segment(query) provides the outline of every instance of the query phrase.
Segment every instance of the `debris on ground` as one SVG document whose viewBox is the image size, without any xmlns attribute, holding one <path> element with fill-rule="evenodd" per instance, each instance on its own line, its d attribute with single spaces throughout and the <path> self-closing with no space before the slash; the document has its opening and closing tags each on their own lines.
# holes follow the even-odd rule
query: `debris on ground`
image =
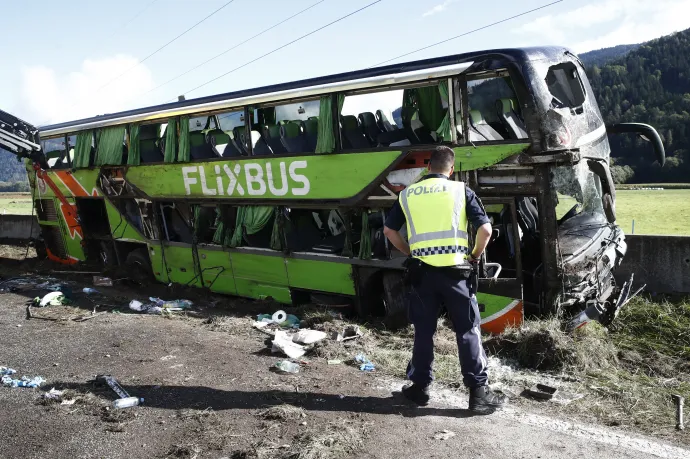
<svg viewBox="0 0 690 459">
<path fill-rule="evenodd" d="M 328 360 L 327 363 L 329 365 L 337 365 L 342 364 L 342 360 L 334 359 L 330 359 L 332 360 Z"/>
<path fill-rule="evenodd" d="M 274 367 L 278 372 L 283 373 L 290 374 L 294 374 L 298 373 L 300 369 L 300 365 L 286 360 L 282 360 L 284 361 L 277 362 Z"/>
<path fill-rule="evenodd" d="M 129 309 L 138 312 L 144 312 L 150 314 L 160 314 L 172 312 L 180 312 L 191 308 L 193 304 L 190 300 L 176 300 L 166 301 L 159 298 L 149 297 L 149 303 L 143 303 L 138 300 L 132 300 L 129 304 Z"/>
<path fill-rule="evenodd" d="M 33 299 L 33 305 L 37 307 L 55 306 L 62 305 L 67 305 L 71 303 L 71 302 L 63 292 L 59 291 L 52 291 L 41 298 L 37 297 Z"/>
<path fill-rule="evenodd" d="M 46 380 L 40 376 L 31 377 L 23 376 L 19 379 L 14 379 L 9 375 L 11 374 L 0 376 L 0 383 L 5 386 L 10 387 L 17 387 L 36 388 L 41 386 Z"/>
<path fill-rule="evenodd" d="M 45 403 L 57 403 L 68 406 L 73 405 L 77 402 L 77 398 L 69 396 L 72 392 L 63 390 L 58 390 L 52 387 L 48 392 L 44 393 L 42 398 Z"/>
<path fill-rule="evenodd" d="M 370 372 L 371 372 L 375 371 L 375 365 L 368 359 L 362 354 L 358 354 L 360 355 L 355 356 L 355 362 L 360 365 L 359 367 L 361 371 Z"/>
<path fill-rule="evenodd" d="M 20 277 L 11 278 L 0 281 L 0 292 L 4 293 L 31 290 L 44 290 L 57 291 L 64 287 L 65 283 L 55 278 L 39 276 L 24 276 Z"/>
<path fill-rule="evenodd" d="M 82 290 L 82 292 L 88 295 L 91 294 L 100 294 L 101 292 L 96 289 L 89 287 L 84 287 Z"/>
<path fill-rule="evenodd" d="M 292 337 L 292 341 L 296 343 L 306 345 L 313 344 L 326 338 L 327 334 L 324 332 L 315 330 L 307 329 L 303 329 L 296 333 Z"/>
<path fill-rule="evenodd" d="M 96 286 L 105 287 L 109 287 L 113 286 L 113 282 L 111 278 L 98 276 L 93 276 L 93 285 Z"/>
<path fill-rule="evenodd" d="M 433 438 L 436 440 L 442 440 L 444 441 L 449 439 L 457 435 L 453 432 L 445 429 L 441 431 L 436 433 Z"/>
<path fill-rule="evenodd" d="M 272 343 L 272 352 L 281 352 L 291 358 L 296 359 L 302 357 L 306 352 L 306 348 L 292 341 L 292 338 L 285 331 L 279 330 L 275 333 Z"/>
<path fill-rule="evenodd" d="M 269 420 L 283 421 L 296 420 L 306 417 L 306 412 L 302 408 L 287 404 L 280 405 L 276 405 L 261 411 L 259 415 L 262 419 Z"/>
<path fill-rule="evenodd" d="M 95 383 L 101 385 L 108 385 L 116 394 L 119 398 L 113 402 L 113 406 L 115 409 L 126 408 L 136 406 L 144 402 L 144 398 L 133 397 L 128 394 L 120 385 L 116 379 L 110 375 L 97 375 L 95 379 Z"/>
<path fill-rule="evenodd" d="M 267 325 L 274 324 L 278 325 L 283 328 L 300 328 L 300 321 L 298 317 L 294 315 L 285 313 L 286 312 L 282 310 L 278 310 L 273 315 L 265 314 L 259 314 L 257 317 L 257 322 L 266 323 Z"/>
<path fill-rule="evenodd" d="M 543 400 L 551 400 L 559 389 L 543 384 L 537 383 L 532 387 L 527 389 L 523 392 L 525 396 L 528 396 L 536 399 Z"/>
<path fill-rule="evenodd" d="M 364 336 L 359 326 L 355 325 L 349 325 L 341 332 L 333 332 L 332 339 L 339 342 L 352 340 Z"/>
</svg>

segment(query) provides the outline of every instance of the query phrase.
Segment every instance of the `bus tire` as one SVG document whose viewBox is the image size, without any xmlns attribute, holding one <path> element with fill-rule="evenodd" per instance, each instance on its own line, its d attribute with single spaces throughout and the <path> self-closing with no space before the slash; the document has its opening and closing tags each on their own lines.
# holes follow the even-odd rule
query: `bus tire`
<svg viewBox="0 0 690 459">
<path fill-rule="evenodd" d="M 154 280 L 153 272 L 147 250 L 144 247 L 130 251 L 126 258 L 125 265 L 128 277 L 139 283 L 146 283 Z"/>
<path fill-rule="evenodd" d="M 384 323 L 389 329 L 399 329 L 408 325 L 408 303 L 407 298 L 408 288 L 403 282 L 403 276 L 402 272 L 396 271 L 387 271 L 383 273 L 383 282 L 385 314 Z"/>
</svg>

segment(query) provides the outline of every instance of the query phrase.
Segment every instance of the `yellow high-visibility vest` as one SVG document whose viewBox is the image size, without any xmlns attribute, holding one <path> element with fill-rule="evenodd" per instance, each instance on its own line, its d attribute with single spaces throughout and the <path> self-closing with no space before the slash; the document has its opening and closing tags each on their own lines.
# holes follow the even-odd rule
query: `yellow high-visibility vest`
<svg viewBox="0 0 690 459">
<path fill-rule="evenodd" d="M 444 178 L 430 178 L 409 186 L 399 194 L 399 201 L 406 218 L 408 240 L 412 257 L 417 258 L 429 265 L 439 267 L 457 266 L 465 264 L 468 251 L 468 245 L 465 185 L 461 182 L 452 181 Z"/>
</svg>

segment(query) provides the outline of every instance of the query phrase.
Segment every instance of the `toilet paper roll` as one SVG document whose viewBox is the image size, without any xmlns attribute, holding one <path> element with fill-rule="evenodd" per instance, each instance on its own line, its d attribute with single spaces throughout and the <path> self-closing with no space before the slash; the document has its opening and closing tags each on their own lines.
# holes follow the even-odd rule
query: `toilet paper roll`
<svg viewBox="0 0 690 459">
<path fill-rule="evenodd" d="M 277 323 L 280 323 L 285 322 L 286 318 L 287 320 L 287 315 L 283 310 L 279 310 L 272 315 L 272 320 Z"/>
</svg>

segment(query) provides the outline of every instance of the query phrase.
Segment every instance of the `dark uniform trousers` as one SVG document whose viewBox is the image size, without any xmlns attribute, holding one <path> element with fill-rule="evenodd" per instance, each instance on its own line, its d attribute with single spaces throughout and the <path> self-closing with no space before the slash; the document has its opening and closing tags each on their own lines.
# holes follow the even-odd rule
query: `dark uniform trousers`
<svg viewBox="0 0 690 459">
<path fill-rule="evenodd" d="M 469 282 L 466 276 L 459 276 L 448 268 L 437 268 L 426 266 L 417 283 L 410 288 L 409 307 L 408 313 L 415 330 L 413 356 L 408 365 L 407 376 L 412 381 L 423 386 L 429 385 L 433 381 L 432 365 L 434 358 L 433 338 L 437 328 L 437 322 L 441 306 L 445 305 L 456 334 L 460 362 L 464 385 L 470 389 L 486 385 L 488 379 L 486 371 L 487 361 L 482 345 L 480 331 L 480 313 L 476 304 L 472 305 L 470 299 Z"/>
</svg>

